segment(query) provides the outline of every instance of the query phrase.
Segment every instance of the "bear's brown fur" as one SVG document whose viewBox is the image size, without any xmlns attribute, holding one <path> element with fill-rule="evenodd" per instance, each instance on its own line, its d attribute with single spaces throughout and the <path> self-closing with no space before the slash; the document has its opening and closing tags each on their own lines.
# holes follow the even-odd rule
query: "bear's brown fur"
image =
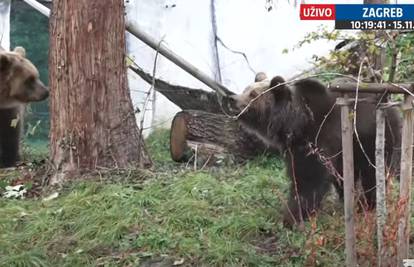
<svg viewBox="0 0 414 267">
<path fill-rule="evenodd" d="M 25 56 L 25 50 L 21 47 L 16 47 L 14 51 L 10 52 L 6 51 L 0 51 L 0 142 L 0 167 L 7 167 L 14 166 L 19 159 L 19 147 L 23 116 L 25 105 L 30 102 L 43 100 L 47 98 L 49 94 L 48 90 L 39 79 L 39 73 L 37 69 Z"/>
<path fill-rule="evenodd" d="M 321 201 L 333 182 L 338 192 L 342 196 L 342 181 L 334 176 L 335 170 L 342 176 L 342 155 L 340 107 L 334 103 L 337 96 L 316 80 L 307 79 L 296 82 L 291 86 L 284 85 L 284 79 L 278 76 L 273 78 L 270 84 L 270 88 L 274 88 L 251 104 L 245 113 L 239 116 L 240 123 L 267 143 L 279 148 L 285 156 L 285 162 L 291 182 L 291 189 L 289 202 L 284 217 L 284 222 L 290 226 L 301 218 L 305 219 L 313 212 L 319 208 Z M 375 164 L 375 138 L 376 128 L 375 115 L 376 103 L 360 102 L 357 107 L 356 116 L 356 125 L 362 145 L 370 161 Z M 375 204 L 375 169 L 370 164 L 355 137 L 354 140 L 354 156 L 355 180 L 360 179 L 365 195 L 367 203 L 372 208 Z M 388 167 L 397 169 L 398 163 L 392 160 L 393 149 L 399 149 L 401 135 L 400 131 L 401 120 L 397 109 L 390 108 L 385 111 L 387 123 L 385 136 L 386 140 L 385 150 Z M 237 106 L 242 110 L 252 99 L 251 93 L 256 89 L 251 88 L 240 95 L 234 97 Z M 330 162 L 332 168 L 327 168 Z"/>
</svg>

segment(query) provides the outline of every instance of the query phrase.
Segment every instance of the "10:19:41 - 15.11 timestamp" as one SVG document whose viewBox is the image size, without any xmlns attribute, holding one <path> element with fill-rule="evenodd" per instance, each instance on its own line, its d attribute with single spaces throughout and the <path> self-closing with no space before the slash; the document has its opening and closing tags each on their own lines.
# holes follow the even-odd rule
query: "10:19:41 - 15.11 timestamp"
<svg viewBox="0 0 414 267">
<path fill-rule="evenodd" d="M 410 30 L 414 29 L 414 21 L 410 20 L 397 20 L 393 21 L 389 20 L 388 21 L 382 20 L 375 21 L 371 20 L 335 20 L 335 29 L 339 29 L 362 30 Z"/>
</svg>

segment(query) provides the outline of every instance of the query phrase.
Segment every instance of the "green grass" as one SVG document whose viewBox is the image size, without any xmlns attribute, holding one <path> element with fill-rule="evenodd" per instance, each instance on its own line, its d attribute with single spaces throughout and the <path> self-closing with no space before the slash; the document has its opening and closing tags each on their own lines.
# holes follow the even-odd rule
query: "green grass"
<svg viewBox="0 0 414 267">
<path fill-rule="evenodd" d="M 127 174 L 122 171 L 109 172 L 94 180 L 72 182 L 65 185 L 57 199 L 46 201 L 32 199 L 22 200 L 12 200 L 0 199 L 0 266 L 169 266 L 183 262 L 181 266 L 340 266 L 344 261 L 343 248 L 343 219 L 340 211 L 334 216 L 329 215 L 336 207 L 328 203 L 326 210 L 318 219 L 317 224 L 307 223 L 305 231 L 289 231 L 281 225 L 281 211 L 284 205 L 283 198 L 287 198 L 288 182 L 285 177 L 283 164 L 278 159 L 261 157 L 242 166 L 238 165 L 194 171 L 170 161 L 168 149 L 168 132 L 159 131 L 147 139 L 148 148 L 158 168 L 155 172 L 132 171 Z M 318 240 L 326 240 L 322 245 Z"/>
<path fill-rule="evenodd" d="M 47 158 L 49 151 L 48 144 L 48 140 L 35 140 L 29 139 L 27 138 L 23 144 L 22 148 L 22 157 L 23 161 L 28 162 L 28 161 L 32 162 L 36 162 L 41 161 Z"/>
</svg>

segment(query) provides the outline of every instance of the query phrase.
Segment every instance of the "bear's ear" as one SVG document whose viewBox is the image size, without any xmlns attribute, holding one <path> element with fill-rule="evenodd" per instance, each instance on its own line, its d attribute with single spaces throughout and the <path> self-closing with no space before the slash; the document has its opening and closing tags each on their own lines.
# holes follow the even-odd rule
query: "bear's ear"
<svg viewBox="0 0 414 267">
<path fill-rule="evenodd" d="M 26 51 L 23 47 L 19 46 L 17 46 L 16 48 L 15 46 L 14 52 L 18 54 L 23 57 L 26 57 Z"/>
<path fill-rule="evenodd" d="M 266 73 L 262 72 L 258 72 L 255 77 L 254 83 L 255 82 L 259 82 L 263 81 L 267 79 L 267 77 Z"/>
<path fill-rule="evenodd" d="M 0 71 L 4 73 L 5 72 L 7 72 L 11 65 L 11 61 L 9 57 L 5 54 L 0 54 Z"/>
<path fill-rule="evenodd" d="M 287 100 L 285 101 L 290 101 L 291 99 L 291 92 L 288 86 L 284 84 L 285 82 L 285 80 L 280 76 L 276 76 L 271 80 L 270 85 L 271 91 L 274 96 L 276 101 Z"/>
</svg>

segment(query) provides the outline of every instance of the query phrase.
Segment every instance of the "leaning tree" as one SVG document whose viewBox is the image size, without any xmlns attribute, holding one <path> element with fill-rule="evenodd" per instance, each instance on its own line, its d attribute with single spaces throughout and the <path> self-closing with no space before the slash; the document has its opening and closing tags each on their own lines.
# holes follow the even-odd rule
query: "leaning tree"
<svg viewBox="0 0 414 267">
<path fill-rule="evenodd" d="M 137 125 L 134 111 L 127 84 L 126 67 L 124 60 L 125 50 L 125 34 L 124 1 L 120 0 L 92 1 L 88 0 L 54 0 L 50 22 L 50 36 L 49 73 L 51 93 L 50 106 L 51 117 L 50 150 L 51 163 L 55 169 L 56 173 L 52 182 L 57 182 L 83 172 L 100 168 L 124 168 L 130 166 L 148 167 L 152 163 L 145 150 L 143 139 Z"/>
</svg>

